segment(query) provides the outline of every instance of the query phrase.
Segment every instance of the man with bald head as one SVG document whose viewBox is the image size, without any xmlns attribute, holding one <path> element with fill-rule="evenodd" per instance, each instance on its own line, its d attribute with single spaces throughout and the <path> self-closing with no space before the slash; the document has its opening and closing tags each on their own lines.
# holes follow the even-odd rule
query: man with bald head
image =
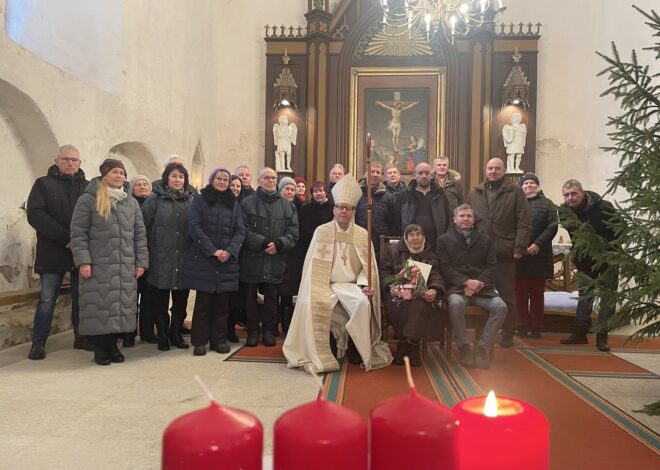
<svg viewBox="0 0 660 470">
<path fill-rule="evenodd" d="M 486 164 L 486 180 L 474 188 L 468 196 L 468 202 L 474 209 L 475 227 L 480 231 L 489 235 L 495 239 L 497 255 L 497 268 L 495 276 L 495 286 L 508 306 L 508 314 L 503 326 L 501 347 L 512 347 L 515 330 L 515 261 L 523 256 L 526 251 L 530 234 L 530 214 L 526 198 L 519 184 L 515 184 L 505 178 L 505 166 L 501 158 L 492 158 Z"/>
<path fill-rule="evenodd" d="M 397 212 L 400 216 L 400 226 L 402 230 L 410 224 L 419 224 L 423 229 L 426 237 L 426 241 L 433 250 L 436 246 L 437 241 L 450 227 L 451 221 L 448 201 L 443 189 L 438 186 L 433 174 L 431 166 L 427 163 L 419 163 L 414 170 L 413 177 L 406 190 L 397 195 Z"/>
</svg>

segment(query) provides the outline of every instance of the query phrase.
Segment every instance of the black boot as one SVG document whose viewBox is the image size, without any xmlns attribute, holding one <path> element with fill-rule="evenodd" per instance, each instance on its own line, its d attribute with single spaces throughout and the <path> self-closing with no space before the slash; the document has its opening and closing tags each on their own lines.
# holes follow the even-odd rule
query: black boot
<svg viewBox="0 0 660 470">
<path fill-rule="evenodd" d="M 33 360 L 41 360 L 46 357 L 45 346 L 46 340 L 41 340 L 33 342 L 30 350 L 28 355 L 28 359 Z"/>
<path fill-rule="evenodd" d="M 106 366 L 111 364 L 111 360 L 109 354 L 108 347 L 109 346 L 100 342 L 96 342 L 94 345 L 94 361 L 97 365 Z"/>
<path fill-rule="evenodd" d="M 75 349 L 88 351 L 93 353 L 94 349 L 87 341 L 87 340 L 86 336 L 79 335 L 75 335 L 74 340 L 73 348 Z"/>
<path fill-rule="evenodd" d="M 348 344 L 347 355 L 349 363 L 357 365 L 359 365 L 362 363 L 362 359 L 351 337 Z"/>
<path fill-rule="evenodd" d="M 123 347 L 127 348 L 134 347 L 135 344 L 136 332 L 133 332 L 129 333 L 125 333 L 123 336 L 123 342 L 122 340 Z"/>
<path fill-rule="evenodd" d="M 227 323 L 228 323 L 228 329 L 227 338 L 230 343 L 238 343 L 239 339 L 236 333 L 236 323 L 234 319 L 232 314 L 230 313 Z"/>
<path fill-rule="evenodd" d="M 255 330 L 257 331 L 248 331 L 248 333 L 245 345 L 247 347 L 254 347 L 258 346 L 259 340 L 259 330 Z"/>
<path fill-rule="evenodd" d="M 397 349 L 393 360 L 393 364 L 400 366 L 404 365 L 404 357 L 409 354 L 409 343 L 406 341 L 399 341 L 397 344 Z"/>
<path fill-rule="evenodd" d="M 109 347 L 109 353 L 108 355 L 111 362 L 116 363 L 122 363 L 126 360 L 124 356 L 120 351 L 117 345 L 117 342 L 113 340 L 110 344 Z"/>
<path fill-rule="evenodd" d="M 411 340 L 409 348 L 409 355 L 410 365 L 413 367 L 418 367 L 422 364 L 421 360 L 420 349 L 421 346 L 419 342 L 412 342 Z"/>
<path fill-rule="evenodd" d="M 609 351 L 610 349 L 609 345 L 608 344 L 608 333 L 606 332 L 598 332 L 596 336 L 596 343 L 598 350 L 605 352 Z"/>
<path fill-rule="evenodd" d="M 275 346 L 276 342 L 275 336 L 276 337 L 271 329 L 267 328 L 264 327 L 262 333 L 262 342 L 264 346 L 271 347 Z"/>
<path fill-rule="evenodd" d="M 462 366 L 466 368 L 470 368 L 474 367 L 474 358 L 472 350 L 469 344 L 465 344 L 459 348 L 459 361 Z"/>
<path fill-rule="evenodd" d="M 574 345 L 579 344 L 588 344 L 587 331 L 585 328 L 576 327 L 573 332 L 566 338 L 561 339 L 560 342 L 562 344 Z"/>
<path fill-rule="evenodd" d="M 171 325 L 169 332 L 169 341 L 171 345 L 176 347 L 179 349 L 188 349 L 190 345 L 186 343 L 182 337 L 180 331 L 180 327 L 176 325 Z"/>
<path fill-rule="evenodd" d="M 161 318 L 156 319 L 156 325 L 158 345 L 158 350 L 163 351 L 170 351 L 170 345 L 168 337 L 168 328 L 169 318 L 165 318 L 161 317 Z"/>
</svg>

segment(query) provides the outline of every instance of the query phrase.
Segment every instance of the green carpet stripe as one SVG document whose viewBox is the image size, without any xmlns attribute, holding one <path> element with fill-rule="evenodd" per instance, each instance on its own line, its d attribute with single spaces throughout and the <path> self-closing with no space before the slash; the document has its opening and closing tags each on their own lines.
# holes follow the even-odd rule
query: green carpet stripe
<svg viewBox="0 0 660 470">
<path fill-rule="evenodd" d="M 575 380 L 573 379 L 541 357 L 534 351 L 527 349 L 520 349 L 518 352 L 535 364 L 578 396 L 609 418 L 618 425 L 657 453 L 660 453 L 660 442 L 653 432 L 621 412 L 606 401 Z"/>
<path fill-rule="evenodd" d="M 446 355 L 438 346 L 430 345 L 429 350 L 433 359 L 427 359 L 430 363 L 428 368 L 434 384 L 440 392 L 442 396 L 442 401 L 449 406 L 454 406 L 457 402 L 469 397 L 482 395 L 480 388 L 470 375 L 450 356 L 448 359 Z"/>
</svg>

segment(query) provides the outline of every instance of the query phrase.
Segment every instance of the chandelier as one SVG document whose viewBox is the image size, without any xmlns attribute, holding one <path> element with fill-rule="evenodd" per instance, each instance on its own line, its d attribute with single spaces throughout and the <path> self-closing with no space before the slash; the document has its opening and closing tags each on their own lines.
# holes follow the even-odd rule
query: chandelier
<svg viewBox="0 0 660 470">
<path fill-rule="evenodd" d="M 425 32 L 427 41 L 437 36 L 441 29 L 448 41 L 453 44 L 455 36 L 465 36 L 473 32 L 495 24 L 500 20 L 506 7 L 502 6 L 502 0 L 379 0 L 383 11 L 383 17 L 384 31 L 391 36 L 399 36 L 407 33 L 412 38 L 416 31 Z"/>
</svg>

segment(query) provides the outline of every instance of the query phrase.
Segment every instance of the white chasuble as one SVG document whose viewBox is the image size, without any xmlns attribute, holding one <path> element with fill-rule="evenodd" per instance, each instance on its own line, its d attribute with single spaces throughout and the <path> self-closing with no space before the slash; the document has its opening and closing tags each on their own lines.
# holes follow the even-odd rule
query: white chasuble
<svg viewBox="0 0 660 470">
<path fill-rule="evenodd" d="M 334 220 L 317 228 L 306 256 L 301 283 L 293 316 L 283 348 L 289 367 L 300 367 L 309 364 L 318 372 L 329 372 L 339 369 L 339 364 L 330 350 L 329 337 L 331 331 L 337 340 L 338 356 L 343 357 L 348 344 L 349 335 L 353 340 L 367 371 L 387 366 L 393 360 L 388 345 L 381 340 L 379 283 L 377 267 L 372 248 L 372 286 L 375 292 L 372 308 L 361 287 L 367 284 L 367 245 L 368 241 L 367 232 L 359 226 L 352 224 L 347 231 L 340 231 Z"/>
</svg>

